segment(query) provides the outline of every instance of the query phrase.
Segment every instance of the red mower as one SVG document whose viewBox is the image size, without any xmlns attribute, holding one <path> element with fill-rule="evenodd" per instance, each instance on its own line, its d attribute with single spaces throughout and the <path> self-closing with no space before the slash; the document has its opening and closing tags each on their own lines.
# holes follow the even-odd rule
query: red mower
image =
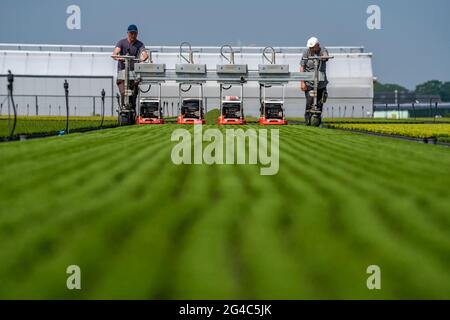
<svg viewBox="0 0 450 320">
<path fill-rule="evenodd" d="M 139 97 L 139 104 L 138 111 L 136 119 L 136 124 L 141 125 L 164 124 L 163 113 L 161 102 L 161 84 L 158 84 L 159 89 L 158 90 L 158 98 L 146 97 Z M 150 85 L 147 91 L 139 91 L 145 93 L 150 91 L 152 85 Z"/>
<path fill-rule="evenodd" d="M 237 97 L 233 96 L 231 97 L 226 97 L 226 99 L 222 101 L 221 106 L 220 115 L 218 119 L 218 125 L 242 125 L 246 124 L 243 113 L 242 106 L 242 101 Z"/>
<path fill-rule="evenodd" d="M 206 123 L 204 116 L 204 100 L 203 85 L 206 80 L 195 80 L 196 77 L 203 77 L 207 75 L 206 64 L 198 64 L 194 63 L 193 53 L 191 45 L 187 42 L 183 42 L 180 46 L 180 52 L 179 57 L 187 63 L 176 64 L 176 70 L 175 71 L 178 76 L 187 78 L 186 80 L 178 82 L 179 86 L 179 98 L 178 111 L 177 124 L 186 124 L 193 125 L 198 124 L 202 125 Z M 185 97 L 187 98 L 182 98 L 183 93 L 189 92 L 195 85 L 199 89 L 197 98 Z M 188 56 L 185 55 L 184 49 L 187 45 L 188 49 Z M 183 90 L 183 85 L 188 87 Z"/>
<path fill-rule="evenodd" d="M 281 84 L 283 93 L 283 99 L 266 99 L 266 92 L 265 94 L 266 87 L 272 87 L 265 84 L 260 84 L 260 116 L 259 121 L 260 125 L 287 125 L 288 123 L 285 118 L 284 109 L 284 84 Z M 261 91 L 263 87 L 263 94 Z"/>
<path fill-rule="evenodd" d="M 235 96 L 227 96 L 223 101 L 221 98 L 220 115 L 218 121 L 218 125 L 245 125 L 246 123 L 243 112 L 243 103 L 239 97 Z"/>
<path fill-rule="evenodd" d="M 196 98 L 186 98 L 182 100 L 179 114 L 177 118 L 177 124 L 198 124 L 202 125 L 206 123 L 205 118 L 204 120 L 203 100 Z"/>
<path fill-rule="evenodd" d="M 141 98 L 139 106 L 139 113 L 136 119 L 136 124 L 140 125 L 151 124 L 164 124 L 164 120 L 162 115 L 161 102 L 159 99 L 145 98 Z"/>
<path fill-rule="evenodd" d="M 227 80 L 222 80 L 218 81 L 220 86 L 219 94 L 220 110 L 220 114 L 218 120 L 218 125 L 243 125 L 247 123 L 244 118 L 243 103 L 243 96 L 245 77 L 248 72 L 248 66 L 245 64 L 235 64 L 235 50 L 229 45 L 222 45 L 220 52 L 223 59 L 229 62 L 229 64 L 225 64 L 217 65 L 217 73 L 219 77 L 230 78 Z M 233 86 L 240 86 L 240 96 L 227 96 L 224 100 L 223 91 L 231 90 Z M 228 57 L 225 49 L 228 49 Z"/>
</svg>

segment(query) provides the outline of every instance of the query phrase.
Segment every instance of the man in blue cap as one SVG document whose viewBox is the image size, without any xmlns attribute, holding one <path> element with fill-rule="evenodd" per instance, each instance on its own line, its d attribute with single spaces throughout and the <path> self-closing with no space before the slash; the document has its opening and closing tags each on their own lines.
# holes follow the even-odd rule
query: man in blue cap
<svg viewBox="0 0 450 320">
<path fill-rule="evenodd" d="M 138 33 L 138 29 L 136 25 L 133 24 L 128 27 L 127 38 L 118 41 L 113 52 L 113 56 L 124 55 L 133 56 L 142 61 L 146 61 L 148 58 L 148 54 L 143 43 L 137 39 Z M 133 88 L 134 92 L 133 96 L 131 100 L 134 108 L 138 92 L 138 86 L 133 82 L 135 81 L 130 81 L 130 88 Z M 123 80 L 117 80 L 117 84 L 119 88 L 121 94 L 122 104 L 123 106 L 124 99 L 125 85 Z M 118 71 L 124 70 L 125 66 L 124 61 L 116 57 L 113 59 L 118 60 Z M 134 70 L 134 62 L 131 62 L 130 66 L 130 70 Z"/>
</svg>

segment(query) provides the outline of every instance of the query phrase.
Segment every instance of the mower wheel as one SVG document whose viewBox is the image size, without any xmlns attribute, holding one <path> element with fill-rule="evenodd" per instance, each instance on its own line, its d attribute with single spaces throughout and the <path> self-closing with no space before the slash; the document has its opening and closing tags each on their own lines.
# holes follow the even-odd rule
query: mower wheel
<svg viewBox="0 0 450 320">
<path fill-rule="evenodd" d="M 313 115 L 310 120 L 310 125 L 315 127 L 319 127 L 321 124 L 321 116 L 319 115 Z"/>
</svg>

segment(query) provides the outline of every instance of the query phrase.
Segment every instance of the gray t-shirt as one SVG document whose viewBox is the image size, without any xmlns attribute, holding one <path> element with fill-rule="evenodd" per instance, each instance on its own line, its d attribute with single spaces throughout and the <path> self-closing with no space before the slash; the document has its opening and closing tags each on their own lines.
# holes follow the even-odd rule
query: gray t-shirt
<svg viewBox="0 0 450 320">
<path fill-rule="evenodd" d="M 129 55 L 134 56 L 138 58 L 143 50 L 145 50 L 145 46 L 141 41 L 137 40 L 133 43 L 129 43 L 128 39 L 126 38 L 117 42 L 116 47 L 120 48 L 120 55 Z M 126 67 L 123 61 L 119 61 L 118 64 L 118 71 L 122 70 Z M 134 62 L 131 62 L 130 69 L 130 70 L 134 70 Z"/>
<path fill-rule="evenodd" d="M 303 60 L 303 58 L 311 57 L 317 55 L 312 53 L 311 52 L 308 48 L 303 54 L 302 59 L 300 63 L 301 66 L 304 67 L 305 72 L 313 72 L 315 71 L 314 66 L 314 61 L 312 60 Z M 326 87 L 328 83 L 327 77 L 326 74 L 326 61 L 320 61 L 319 64 L 319 72 L 323 72 L 325 79 L 324 81 L 319 81 L 318 88 L 321 89 Z M 329 54 L 327 49 L 325 48 L 321 48 L 319 55 L 323 55 L 328 56 Z M 312 81 L 305 81 L 305 83 L 309 89 L 314 87 L 314 82 Z"/>
</svg>

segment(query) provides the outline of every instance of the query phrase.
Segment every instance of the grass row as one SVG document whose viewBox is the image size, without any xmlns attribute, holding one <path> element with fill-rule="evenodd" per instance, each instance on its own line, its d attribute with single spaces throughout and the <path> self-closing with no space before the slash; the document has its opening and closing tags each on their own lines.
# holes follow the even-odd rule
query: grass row
<svg viewBox="0 0 450 320">
<path fill-rule="evenodd" d="M 66 118 L 58 116 L 18 116 L 14 136 L 25 135 L 48 134 L 59 132 L 66 129 Z M 89 117 L 71 116 L 69 122 L 69 130 L 87 129 L 100 127 L 101 123 L 101 117 Z M 3 138 L 8 137 L 13 124 L 12 120 L 5 116 L 1 116 L 0 119 L 0 139 Z M 113 117 L 105 117 L 103 124 L 106 127 L 117 126 L 117 119 Z"/>
<path fill-rule="evenodd" d="M 170 159 L 171 146 L 170 135 L 177 126 L 165 125 L 109 129 L 98 132 L 0 145 L 0 283 L 0 298 L 253 298 L 257 299 L 368 298 L 450 298 L 450 277 L 447 271 L 450 260 L 450 202 L 446 189 L 450 180 L 450 154 L 447 148 L 383 139 L 346 132 L 296 126 L 280 128 L 280 170 L 278 176 L 259 176 L 259 166 L 239 166 L 175 166 Z M 381 266 L 383 291 L 373 292 L 366 289 L 366 267 L 372 264 Z M 82 270 L 82 291 L 66 290 L 66 266 L 78 264 Z M 249 124 L 243 128 L 260 128 Z"/>
</svg>

